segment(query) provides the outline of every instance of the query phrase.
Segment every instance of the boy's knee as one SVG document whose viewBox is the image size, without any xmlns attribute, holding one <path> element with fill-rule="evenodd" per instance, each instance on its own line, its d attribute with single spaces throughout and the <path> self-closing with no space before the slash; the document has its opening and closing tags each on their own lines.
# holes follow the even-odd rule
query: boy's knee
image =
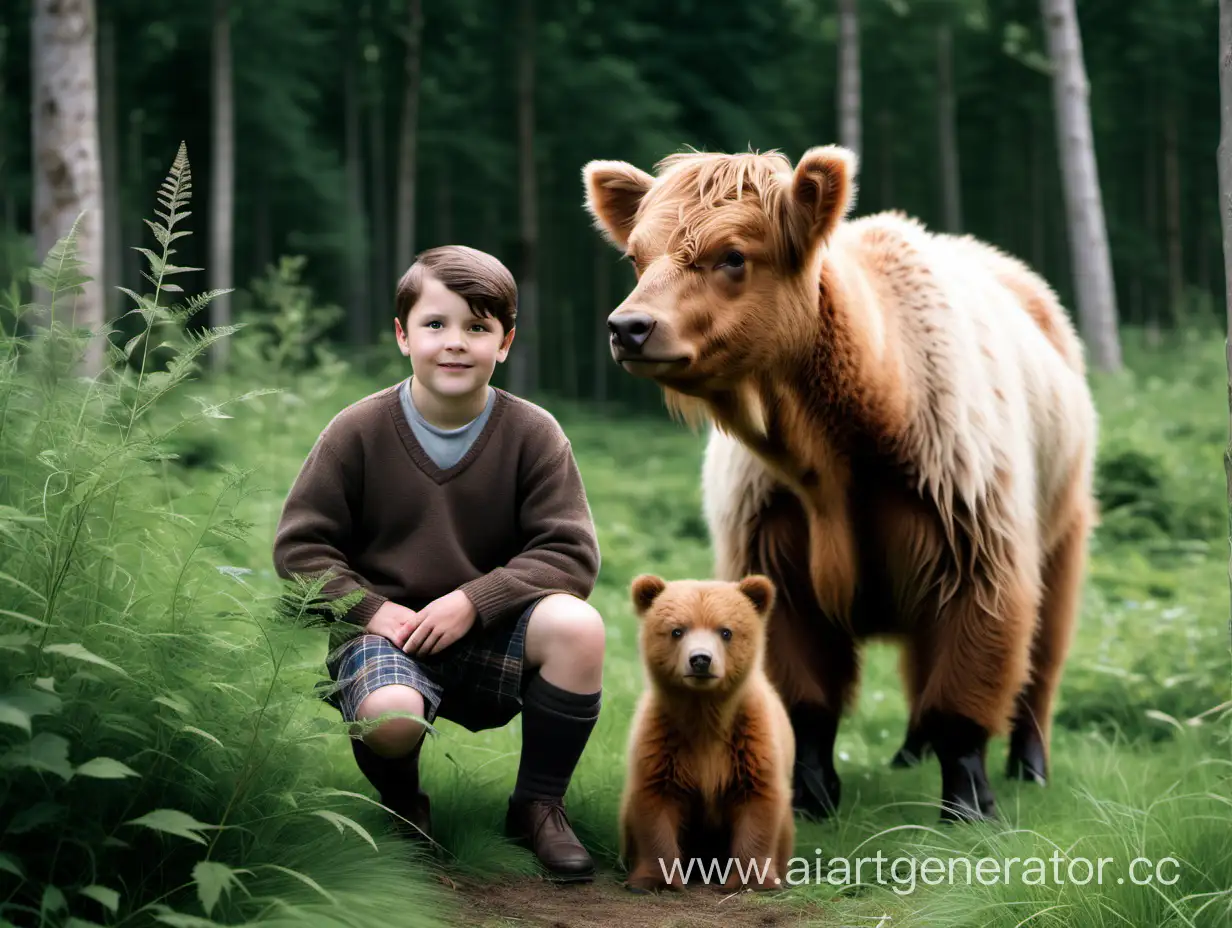
<svg viewBox="0 0 1232 928">
<path fill-rule="evenodd" d="M 368 695 L 357 708 L 357 720 L 374 720 L 391 713 L 398 713 L 397 717 L 387 718 L 363 736 L 363 742 L 377 754 L 388 757 L 404 756 L 414 750 L 423 736 L 425 728 L 421 722 L 401 716 L 412 715 L 423 718 L 425 709 L 423 696 L 413 688 L 405 685 L 394 684 L 381 687 Z"/>
<path fill-rule="evenodd" d="M 543 623 L 550 649 L 572 663 L 590 666 L 601 666 L 604 658 L 606 635 L 603 619 L 598 611 L 588 603 L 575 597 L 563 594 L 557 594 L 546 598 L 541 606 L 546 606 Z"/>
</svg>

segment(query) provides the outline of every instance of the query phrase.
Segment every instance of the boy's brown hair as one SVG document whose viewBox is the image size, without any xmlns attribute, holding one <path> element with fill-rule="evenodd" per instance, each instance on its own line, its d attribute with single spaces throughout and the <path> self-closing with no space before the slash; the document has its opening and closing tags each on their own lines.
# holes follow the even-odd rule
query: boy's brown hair
<svg viewBox="0 0 1232 928">
<path fill-rule="evenodd" d="M 493 316 L 502 324 L 505 335 L 512 330 L 516 322 L 518 293 L 514 277 L 504 264 L 490 254 L 463 245 L 449 245 L 434 248 L 421 252 L 399 281 L 396 292 L 396 312 L 398 320 L 405 328 L 409 313 L 422 294 L 424 273 L 430 273 L 448 289 L 464 299 L 477 317 Z"/>
</svg>

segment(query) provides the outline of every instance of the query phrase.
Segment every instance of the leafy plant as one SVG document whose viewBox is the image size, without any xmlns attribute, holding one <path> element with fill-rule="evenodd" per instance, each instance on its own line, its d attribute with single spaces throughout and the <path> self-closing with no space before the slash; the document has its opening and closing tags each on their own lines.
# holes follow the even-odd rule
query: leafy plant
<svg viewBox="0 0 1232 928">
<path fill-rule="evenodd" d="M 272 924 L 432 924 L 430 888 L 405 869 L 410 851 L 375 839 L 363 796 L 333 787 L 320 760 L 343 729 L 314 716 L 302 679 L 288 670 L 315 640 L 299 626 L 319 590 L 306 585 L 281 598 L 250 585 L 251 568 L 226 559 L 252 528 L 243 511 L 255 491 L 251 472 L 224 463 L 206 480 L 185 488 L 167 469 L 170 443 L 181 430 L 221 425 L 235 408 L 271 392 L 261 389 L 225 399 L 186 395 L 204 353 L 239 326 L 187 331 L 184 325 L 222 291 L 186 297 L 172 278 L 188 270 L 173 263 L 191 195 L 191 171 L 183 144 L 158 195 L 157 221 L 146 221 L 159 247 L 143 248 L 149 292 L 125 290 L 142 332 L 110 350 L 110 369 L 94 380 L 73 375 L 89 341 L 114 334 L 74 327 L 69 306 L 85 278 L 71 228 L 29 276 L 49 295 L 46 304 L 8 305 L 14 321 L 34 320 L 30 335 L 0 329 L 0 673 L 0 924 L 42 926 Z M 148 362 L 155 349 L 171 353 L 159 370 Z"/>
</svg>

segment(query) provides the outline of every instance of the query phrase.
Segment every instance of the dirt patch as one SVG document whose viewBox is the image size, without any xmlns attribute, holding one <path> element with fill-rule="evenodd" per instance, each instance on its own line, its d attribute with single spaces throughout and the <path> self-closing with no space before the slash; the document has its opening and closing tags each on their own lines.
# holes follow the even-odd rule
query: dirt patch
<svg viewBox="0 0 1232 928">
<path fill-rule="evenodd" d="M 454 885 L 460 911 L 458 924 L 473 928 L 507 928 L 511 926 L 531 926 L 535 928 L 708 928 L 717 924 L 729 928 L 794 928 L 810 924 L 810 913 L 815 920 L 822 914 L 799 903 L 775 900 L 768 894 L 739 893 L 730 895 L 716 889 L 701 887 L 652 895 L 635 895 L 625 890 L 614 875 L 600 874 L 592 884 L 558 885 L 538 878 L 480 884 L 459 882 Z"/>
</svg>

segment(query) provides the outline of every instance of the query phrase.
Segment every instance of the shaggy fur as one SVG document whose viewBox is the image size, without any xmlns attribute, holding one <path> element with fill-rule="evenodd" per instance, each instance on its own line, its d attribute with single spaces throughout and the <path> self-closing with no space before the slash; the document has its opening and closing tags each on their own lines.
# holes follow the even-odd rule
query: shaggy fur
<svg viewBox="0 0 1232 928">
<path fill-rule="evenodd" d="M 1094 505 L 1091 484 L 1097 425 L 1077 333 L 1048 285 L 1020 262 L 973 238 L 934 234 L 900 212 L 846 219 L 854 194 L 855 155 L 828 146 L 809 150 L 794 167 L 780 154 L 674 154 L 659 165 L 657 177 L 620 162 L 593 162 L 585 167 L 586 203 L 598 226 L 637 267 L 638 285 L 610 318 L 614 357 L 628 372 L 658 381 L 671 408 L 686 419 L 714 423 L 703 469 L 704 501 L 720 579 L 766 573 L 782 594 L 768 633 L 770 674 L 792 710 L 798 742 L 811 741 L 836 792 L 830 723 L 849 706 L 857 684 L 859 642 L 878 635 L 900 639 L 914 749 L 942 740 L 943 799 L 993 814 L 992 792 L 952 797 L 966 757 L 982 755 L 988 736 L 1012 728 L 1010 773 L 1044 780 L 1052 703 L 1075 620 Z M 651 332 L 641 345 L 621 336 L 621 325 L 636 317 Z"/>
<path fill-rule="evenodd" d="M 765 622 L 773 606 L 775 591 L 767 577 L 753 576 L 730 582 L 681 580 L 669 583 L 651 574 L 636 578 L 631 591 L 640 622 L 639 641 L 648 685 L 637 705 L 628 747 L 628 772 L 620 812 L 621 855 L 629 869 L 628 888 L 642 892 L 680 884 L 679 876 L 666 880 L 676 859 L 686 868 L 691 860 L 769 864 L 759 875 L 745 870 L 752 887 L 771 890 L 785 874 L 795 841 L 791 796 L 794 739 L 786 710 L 763 670 Z M 701 653 L 709 655 L 708 677 L 698 677 L 690 659 Z M 724 888 L 743 886 L 738 867 L 731 866 Z"/>
</svg>

